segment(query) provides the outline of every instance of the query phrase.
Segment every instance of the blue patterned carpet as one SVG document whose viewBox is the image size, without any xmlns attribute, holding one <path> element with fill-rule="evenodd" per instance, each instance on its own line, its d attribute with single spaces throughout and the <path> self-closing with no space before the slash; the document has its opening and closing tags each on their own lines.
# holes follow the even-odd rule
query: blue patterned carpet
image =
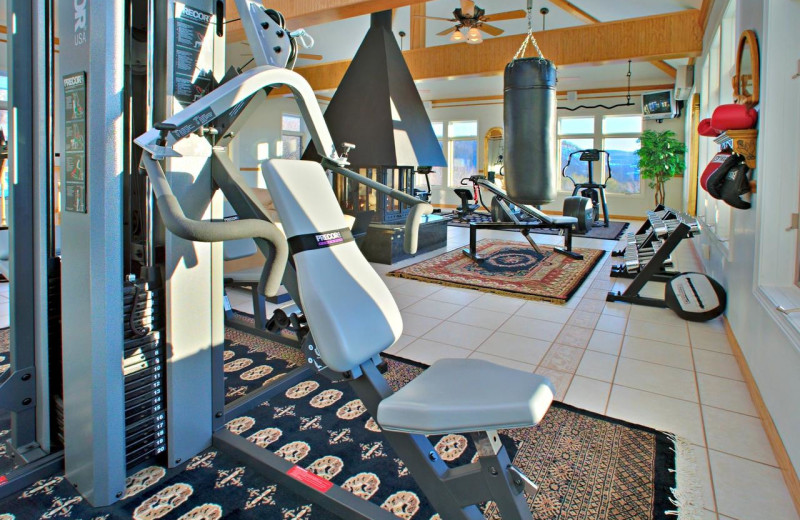
<svg viewBox="0 0 800 520">
<path fill-rule="evenodd" d="M 676 467 L 671 443 L 664 434 L 556 404 L 538 428 L 507 431 L 502 439 L 515 463 L 539 483 L 541 490 L 533 503 L 537 519 L 667 519 L 663 511 L 675 508 L 668 503 L 676 480 L 670 470 Z M 335 384 L 322 377 L 312 377 L 227 424 L 228 429 L 395 513 L 400 519 L 439 520 L 401 461 L 384 440 L 379 428 L 347 385 Z M 109 508 L 91 508 L 61 475 L 44 479 L 18 495 L 0 502 L 0 520 L 34 519 L 137 520 L 291 519 L 315 520 L 333 517 L 326 511 L 266 479 L 212 448 L 170 471 L 159 465 L 146 466 L 128 478 L 124 499 Z M 287 372 L 304 361 L 299 352 L 238 331 L 228 330 L 226 337 L 226 372 L 229 401 Z M 471 461 L 475 455 L 474 448 L 462 434 L 431 438 L 442 459 L 456 465 Z M 397 389 L 422 372 L 423 367 L 389 358 L 388 382 Z M 489 504 L 486 517 L 499 518 Z"/>
</svg>

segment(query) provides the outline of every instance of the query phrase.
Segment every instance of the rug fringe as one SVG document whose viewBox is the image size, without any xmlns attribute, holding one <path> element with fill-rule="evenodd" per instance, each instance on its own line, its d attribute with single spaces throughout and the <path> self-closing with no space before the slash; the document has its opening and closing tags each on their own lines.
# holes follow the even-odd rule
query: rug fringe
<svg viewBox="0 0 800 520">
<path fill-rule="evenodd" d="M 664 512 L 668 515 L 674 516 L 679 520 L 698 520 L 702 519 L 703 501 L 702 489 L 697 472 L 697 468 L 691 443 L 672 434 L 667 435 L 673 443 L 673 450 L 676 455 L 675 470 L 669 470 L 676 474 L 676 487 L 671 489 L 673 496 L 670 500 L 677 509 Z"/>
</svg>

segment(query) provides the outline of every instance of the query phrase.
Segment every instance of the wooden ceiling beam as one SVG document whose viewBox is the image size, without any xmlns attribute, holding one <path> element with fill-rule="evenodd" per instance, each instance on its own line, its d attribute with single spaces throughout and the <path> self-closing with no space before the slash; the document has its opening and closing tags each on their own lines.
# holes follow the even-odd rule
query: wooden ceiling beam
<svg viewBox="0 0 800 520">
<path fill-rule="evenodd" d="M 591 24 L 601 23 L 600 20 L 594 17 L 585 11 L 579 8 L 567 0 L 550 0 L 554 5 L 576 18 L 586 23 Z M 676 69 L 664 61 L 660 60 L 654 60 L 650 62 L 657 68 L 672 78 L 675 79 L 677 75 Z"/>
<path fill-rule="evenodd" d="M 714 0 L 703 0 L 700 9 L 700 15 L 698 23 L 704 34 L 707 25 L 710 14 L 714 4 Z"/>
<path fill-rule="evenodd" d="M 651 61 L 651 64 L 669 76 L 673 79 L 675 79 L 677 75 L 677 71 L 676 68 L 670 65 L 664 61 Z"/>
<path fill-rule="evenodd" d="M 505 97 L 501 94 L 499 95 L 493 95 L 453 98 L 444 98 L 431 101 L 434 107 L 438 105 L 450 105 L 460 103 L 466 103 L 490 101 L 502 101 Z M 626 94 L 628 88 L 626 84 L 618 87 L 612 87 L 576 90 L 575 92 L 580 96 L 610 94 Z M 671 84 L 659 84 L 655 85 L 642 85 L 630 87 L 631 92 L 644 92 L 670 89 L 674 86 Z M 556 93 L 560 96 L 566 96 L 570 89 L 561 89 Z"/>
<path fill-rule="evenodd" d="M 426 3 L 419 3 L 410 6 L 410 14 L 411 18 L 410 23 L 410 49 L 417 49 L 426 47 L 426 19 L 422 17 L 426 16 Z"/>
<path fill-rule="evenodd" d="M 269 0 L 266 6 L 282 13 L 286 19 L 287 27 L 292 30 L 373 13 L 423 3 L 428 0 Z M 240 21 L 226 23 L 226 40 L 230 43 L 244 40 L 246 37 Z M 226 6 L 226 20 L 235 20 L 240 18 L 234 1 L 227 1 Z"/>
<path fill-rule="evenodd" d="M 590 15 L 567 0 L 550 0 L 552 4 L 574 17 L 588 24 L 600 23 L 600 20 Z"/>
<path fill-rule="evenodd" d="M 699 56 L 702 51 L 702 35 L 698 20 L 699 10 L 687 10 L 676 13 L 537 32 L 535 36 L 544 55 L 560 67 L 572 65 L 594 65 L 628 61 L 648 61 Z M 415 80 L 467 76 L 486 76 L 502 74 L 506 65 L 516 52 L 523 36 L 514 35 L 487 39 L 481 45 L 445 45 L 405 51 L 404 57 Z M 350 59 L 305 67 L 299 67 L 295 70 L 303 75 L 315 90 L 336 89 L 350 63 Z"/>
</svg>

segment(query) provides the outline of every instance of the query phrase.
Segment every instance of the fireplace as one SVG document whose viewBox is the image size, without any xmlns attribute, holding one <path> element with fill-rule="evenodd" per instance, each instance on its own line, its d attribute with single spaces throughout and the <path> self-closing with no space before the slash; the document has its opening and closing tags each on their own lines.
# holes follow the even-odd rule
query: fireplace
<svg viewBox="0 0 800 520">
<path fill-rule="evenodd" d="M 345 150 L 350 169 L 385 185 L 413 196 L 424 195 L 415 191 L 415 171 L 428 171 L 425 167 L 447 166 L 447 162 L 424 105 L 392 30 L 392 11 L 372 13 L 370 27 L 325 112 L 324 117 L 334 143 Z M 337 198 L 344 211 L 353 215 L 374 212 L 362 246 L 365 256 L 371 261 L 390 264 L 409 257 L 403 250 L 404 226 L 410 207 L 364 186 L 334 174 L 333 181 Z M 446 246 L 447 224 L 441 216 L 428 215 L 420 225 L 418 254 Z M 318 152 L 311 141 L 303 158 L 312 161 L 329 154 L 328 150 Z"/>
<path fill-rule="evenodd" d="M 409 212 L 409 206 L 376 191 L 362 184 L 357 183 L 341 175 L 334 174 L 334 188 L 341 206 L 346 213 L 353 214 L 365 211 L 374 211 L 372 222 L 387 224 L 404 222 Z M 399 191 L 414 195 L 414 186 L 415 168 L 410 166 L 383 166 L 379 167 L 364 167 L 356 169 L 359 173 L 367 177 Z"/>
</svg>

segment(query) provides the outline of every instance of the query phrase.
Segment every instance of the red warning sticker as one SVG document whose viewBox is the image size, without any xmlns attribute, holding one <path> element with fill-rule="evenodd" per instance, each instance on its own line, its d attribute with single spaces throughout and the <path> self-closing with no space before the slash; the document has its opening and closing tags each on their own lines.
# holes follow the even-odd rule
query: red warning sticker
<svg viewBox="0 0 800 520">
<path fill-rule="evenodd" d="M 298 466 L 294 466 L 286 473 L 291 477 L 313 489 L 318 491 L 324 493 L 333 487 L 333 484 L 327 480 L 305 469 Z"/>
</svg>

